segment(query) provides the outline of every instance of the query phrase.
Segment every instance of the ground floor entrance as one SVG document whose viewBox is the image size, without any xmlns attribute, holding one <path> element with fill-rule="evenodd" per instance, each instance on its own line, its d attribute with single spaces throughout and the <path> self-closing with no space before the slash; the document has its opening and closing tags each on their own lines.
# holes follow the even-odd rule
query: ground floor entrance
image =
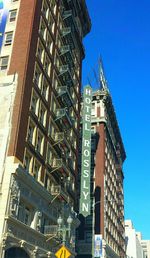
<svg viewBox="0 0 150 258">
<path fill-rule="evenodd" d="M 14 247 L 10 248 L 6 250 L 4 258 L 31 258 L 29 256 L 24 249 L 17 247 Z"/>
</svg>

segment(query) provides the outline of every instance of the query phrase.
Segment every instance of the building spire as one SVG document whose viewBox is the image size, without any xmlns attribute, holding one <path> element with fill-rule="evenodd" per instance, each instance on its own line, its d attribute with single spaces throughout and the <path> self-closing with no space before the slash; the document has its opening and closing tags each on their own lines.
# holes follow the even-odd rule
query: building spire
<svg viewBox="0 0 150 258">
<path fill-rule="evenodd" d="M 100 56 L 99 63 L 99 73 L 100 87 L 101 90 L 109 92 L 109 91 L 106 78 L 104 72 L 103 64 L 102 59 Z"/>
</svg>

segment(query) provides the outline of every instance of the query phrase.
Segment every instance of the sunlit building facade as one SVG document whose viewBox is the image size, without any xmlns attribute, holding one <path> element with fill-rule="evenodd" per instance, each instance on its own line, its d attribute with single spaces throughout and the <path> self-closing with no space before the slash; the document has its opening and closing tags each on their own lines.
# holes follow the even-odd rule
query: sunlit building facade
<svg viewBox="0 0 150 258">
<path fill-rule="evenodd" d="M 90 31 L 90 20 L 85 1 L 81 0 L 12 0 L 7 2 L 7 17 L 0 57 L 0 105 L 1 109 L 0 114 L 0 256 L 5 258 L 52 257 L 61 244 L 62 235 L 58 233 L 57 220 L 60 214 L 66 224 L 68 216 L 72 216 L 71 234 L 65 236 L 73 257 L 75 256 L 75 230 L 78 225 L 76 215 L 77 204 L 76 191 L 77 164 L 80 114 L 80 102 L 81 68 L 84 55 L 84 48 L 82 42 L 83 37 Z"/>
</svg>

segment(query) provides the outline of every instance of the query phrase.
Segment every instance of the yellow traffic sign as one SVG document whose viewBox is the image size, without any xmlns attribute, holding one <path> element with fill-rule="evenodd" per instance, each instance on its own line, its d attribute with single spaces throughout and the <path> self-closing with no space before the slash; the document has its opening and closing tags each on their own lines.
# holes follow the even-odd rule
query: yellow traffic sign
<svg viewBox="0 0 150 258">
<path fill-rule="evenodd" d="M 70 257 L 71 254 L 69 250 L 64 246 L 62 246 L 55 254 L 56 257 L 59 258 L 66 258 Z"/>
</svg>

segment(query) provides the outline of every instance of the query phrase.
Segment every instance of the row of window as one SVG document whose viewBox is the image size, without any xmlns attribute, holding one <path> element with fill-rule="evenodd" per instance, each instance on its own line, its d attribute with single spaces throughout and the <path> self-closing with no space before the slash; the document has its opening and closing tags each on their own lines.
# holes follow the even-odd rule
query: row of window
<svg viewBox="0 0 150 258">
<path fill-rule="evenodd" d="M 109 234 L 106 234 L 106 241 L 108 245 L 112 247 L 112 248 L 118 255 L 118 245 L 116 245 L 116 243 L 110 238 Z"/>
<path fill-rule="evenodd" d="M 35 90 L 32 91 L 31 102 L 31 109 L 37 117 L 40 123 L 45 127 L 46 125 L 47 113 L 47 109 L 43 103 L 40 97 L 36 92 Z M 51 104 L 50 109 L 57 117 L 58 113 L 57 110 L 61 110 L 60 107 L 60 106 L 54 94 L 51 94 Z M 47 81 L 44 78 L 44 82 L 42 83 L 42 87 L 41 91 L 43 96 L 44 96 L 45 100 L 48 100 L 48 97 L 49 89 Z M 68 113 L 68 115 L 74 119 L 74 125 L 77 130 L 77 118 L 73 108 L 70 108 L 70 110 Z"/>
<path fill-rule="evenodd" d="M 43 155 L 44 149 L 45 137 L 39 128 L 38 129 L 36 125 L 30 118 L 29 122 L 27 139 L 28 141 L 35 149 L 42 157 Z M 48 142 L 47 147 L 47 151 L 46 158 L 47 162 L 50 166 L 54 166 L 56 161 L 58 162 L 58 159 L 56 151 L 52 147 Z M 76 158 L 75 154 L 70 149 L 69 153 L 67 148 L 66 150 L 62 150 L 62 155 L 64 152 L 64 156 L 67 157 L 68 155 L 67 164 L 67 165 L 71 165 L 74 170 L 75 168 L 75 162 Z M 27 164 L 29 165 L 25 165 L 30 172 L 33 168 L 32 165 L 32 155 L 27 155 L 29 156 Z M 56 130 L 55 133 L 56 135 Z M 50 127 L 51 129 L 51 126 Z M 31 161 L 31 164 L 30 163 Z M 30 166 L 31 165 L 31 168 Z"/>
<path fill-rule="evenodd" d="M 70 174 L 68 178 L 68 176 L 66 177 L 59 177 L 57 183 L 55 180 L 46 169 L 43 168 L 41 164 L 37 159 L 36 157 L 31 154 L 32 153 L 27 150 L 25 151 L 24 166 L 27 172 L 31 174 L 35 179 L 35 180 L 39 182 L 44 186 L 45 186 L 48 191 L 52 194 L 52 195 L 57 193 L 55 192 L 60 190 L 57 188 L 63 186 L 63 190 L 67 191 L 68 187 L 73 193 L 75 190 L 75 184 L 73 176 Z M 52 147 L 49 143 L 47 146 L 47 155 L 46 159 L 48 164 L 50 164 L 53 168 L 53 166 L 58 167 L 62 166 L 62 161 L 60 158 L 58 159 L 55 158 L 54 153 Z M 69 159 L 68 158 L 65 162 L 69 164 Z M 64 181 L 63 178 L 66 178 Z"/>
<path fill-rule="evenodd" d="M 49 86 L 49 84 L 40 68 L 38 64 L 36 63 L 35 67 L 34 78 L 34 82 L 40 90 L 46 99 L 47 100 L 48 100 Z M 61 89 L 61 84 L 58 78 L 58 77 L 54 71 L 53 75 L 52 88 L 53 86 L 55 90 L 56 88 L 57 94 L 58 94 L 60 87 Z M 73 102 L 76 103 L 76 108 L 78 111 L 78 100 L 77 98 L 74 89 L 72 88 L 74 87 L 70 88 L 70 95 L 71 97 Z M 50 75 L 51 64 L 50 61 L 46 58 L 44 63 L 44 67 L 47 72 L 47 75 L 51 76 Z M 55 98 L 52 98 L 51 102 L 55 102 L 54 106 L 56 106 L 59 104 L 56 104 Z"/>
<path fill-rule="evenodd" d="M 2 56 L 0 59 L 0 70 L 3 71 L 7 69 L 9 60 L 9 56 L 8 55 L 6 56 Z M 12 44 L 13 36 L 13 31 L 8 31 L 10 32 L 6 32 L 4 38 L 4 45 L 7 46 Z M 14 22 L 16 20 L 17 14 L 17 9 L 13 9 L 15 10 L 11 10 L 9 11 L 8 22 Z M 15 1 L 16 0 L 12 1 L 15 2 Z"/>
</svg>

